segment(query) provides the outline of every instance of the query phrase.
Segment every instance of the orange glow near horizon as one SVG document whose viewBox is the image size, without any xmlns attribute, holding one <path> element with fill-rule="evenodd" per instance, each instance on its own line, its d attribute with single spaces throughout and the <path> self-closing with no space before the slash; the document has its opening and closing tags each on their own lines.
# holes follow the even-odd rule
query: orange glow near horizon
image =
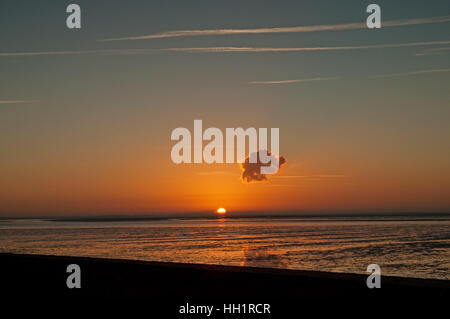
<svg viewBox="0 0 450 319">
<path fill-rule="evenodd" d="M 218 208 L 216 212 L 218 213 L 216 214 L 223 214 L 221 215 L 226 214 L 226 209 L 224 208 Z"/>
<path fill-rule="evenodd" d="M 4 173 L 0 181 L 0 216 L 72 216 L 80 214 L 93 215 L 209 212 L 220 217 L 227 215 L 217 212 L 217 208 L 226 208 L 227 212 L 250 211 L 258 212 L 267 211 L 278 213 L 289 211 L 307 212 L 338 211 L 353 211 L 396 210 L 441 210 L 450 205 L 448 190 L 450 186 L 450 169 L 446 167 L 445 157 L 437 158 L 432 165 L 418 165 L 399 156 L 393 161 L 365 154 L 356 156 L 348 149 L 331 150 L 335 157 L 331 163 L 321 149 L 301 155 L 294 152 L 287 143 L 283 152 L 288 162 L 277 175 L 269 176 L 267 181 L 247 183 L 241 181 L 241 169 L 238 164 L 215 164 L 177 165 L 162 156 L 155 157 L 149 165 L 152 153 L 139 145 L 128 145 L 135 157 L 126 157 L 120 148 L 110 150 L 91 158 L 89 154 L 80 162 L 78 149 L 75 153 L 57 153 L 47 160 L 35 161 L 24 169 L 21 165 L 29 160 L 13 161 L 6 167 L 4 162 L 0 163 L 0 172 Z M 155 145 L 153 152 L 164 154 L 170 151 Z M 410 183 L 413 177 L 421 183 Z"/>
</svg>

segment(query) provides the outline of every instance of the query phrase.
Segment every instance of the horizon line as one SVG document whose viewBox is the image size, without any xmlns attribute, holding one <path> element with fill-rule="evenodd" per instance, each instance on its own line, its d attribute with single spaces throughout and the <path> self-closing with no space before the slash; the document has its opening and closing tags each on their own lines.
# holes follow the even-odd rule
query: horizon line
<svg viewBox="0 0 450 319">
<path fill-rule="evenodd" d="M 374 210 L 360 211 L 352 211 L 342 210 L 336 211 L 332 210 L 316 211 L 306 211 L 286 210 L 282 211 L 274 210 L 263 211 L 259 210 L 243 210 L 241 211 L 228 211 L 226 216 L 233 215 L 237 217 L 322 217 L 333 216 L 337 217 L 356 216 L 435 216 L 450 215 L 450 210 L 438 211 L 400 211 L 388 210 L 378 211 Z M 34 219 L 65 220 L 75 219 L 79 220 L 84 219 L 126 219 L 130 220 L 149 219 L 170 219 L 174 218 L 211 217 L 215 218 L 217 215 L 214 210 L 208 211 L 203 210 L 199 211 L 182 212 L 178 211 L 168 212 L 153 212 L 131 213 L 109 213 L 94 215 L 89 215 L 81 213 L 80 215 L 72 214 L 63 216 L 50 214 L 46 215 L 40 215 L 0 216 L 0 220 Z M 239 216 L 237 215 L 251 214 L 247 216 Z"/>
</svg>

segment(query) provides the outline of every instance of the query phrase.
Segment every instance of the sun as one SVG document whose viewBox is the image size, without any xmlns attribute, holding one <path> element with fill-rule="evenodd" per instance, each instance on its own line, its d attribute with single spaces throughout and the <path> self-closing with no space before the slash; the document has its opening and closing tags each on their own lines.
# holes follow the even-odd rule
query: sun
<svg viewBox="0 0 450 319">
<path fill-rule="evenodd" d="M 219 214 L 225 214 L 226 213 L 226 209 L 221 207 L 222 208 L 218 208 L 216 212 Z"/>
</svg>

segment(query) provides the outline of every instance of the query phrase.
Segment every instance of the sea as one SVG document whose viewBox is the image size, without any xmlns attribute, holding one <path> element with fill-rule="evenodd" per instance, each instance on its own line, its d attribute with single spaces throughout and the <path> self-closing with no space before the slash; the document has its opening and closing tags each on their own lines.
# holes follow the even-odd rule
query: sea
<svg viewBox="0 0 450 319">
<path fill-rule="evenodd" d="M 434 216 L 305 216 L 259 216 L 228 218 L 181 217 L 165 218 L 93 218 L 59 219 L 46 218 L 38 219 L 0 219 L 0 252 L 53 255 L 78 256 L 154 261 L 211 264 L 324 271 L 331 272 L 366 274 L 368 265 L 375 264 L 380 266 L 382 275 L 450 280 L 450 215 Z"/>
</svg>

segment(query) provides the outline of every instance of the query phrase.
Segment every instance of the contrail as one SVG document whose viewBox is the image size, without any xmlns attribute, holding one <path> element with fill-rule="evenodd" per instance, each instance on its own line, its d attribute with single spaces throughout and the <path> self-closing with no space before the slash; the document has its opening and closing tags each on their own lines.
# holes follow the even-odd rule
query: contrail
<svg viewBox="0 0 450 319">
<path fill-rule="evenodd" d="M 422 46 L 443 45 L 450 44 L 450 41 L 430 41 L 428 42 L 417 42 L 401 43 L 385 44 L 371 45 L 323 47 L 292 47 L 288 48 L 284 47 L 276 48 L 278 47 L 202 47 L 180 48 L 145 49 L 115 49 L 93 50 L 67 51 L 45 51 L 23 52 L 8 52 L 0 53 L 0 57 L 26 57 L 35 56 L 58 55 L 126 55 L 153 54 L 163 52 L 175 52 L 198 53 L 212 53 L 235 52 L 252 52 L 256 53 L 263 52 L 299 52 L 332 51 L 356 50 L 407 47 Z"/>
<path fill-rule="evenodd" d="M 249 84 L 262 85 L 270 85 L 285 84 L 298 83 L 309 82 L 320 81 L 335 80 L 338 78 L 334 77 L 328 77 L 324 78 L 318 77 L 317 78 L 299 79 L 293 80 L 289 80 L 269 81 L 255 81 L 249 82 Z"/>
<path fill-rule="evenodd" d="M 327 25 L 300 26 L 288 27 L 276 27 L 237 29 L 217 29 L 195 30 L 177 30 L 147 35 L 115 38 L 98 40 L 103 42 L 110 41 L 140 40 L 182 37 L 205 36 L 237 35 L 248 34 L 262 34 L 285 33 L 315 32 L 324 31 L 356 30 L 367 28 L 366 23 L 354 23 Z M 450 16 L 443 16 L 441 17 L 406 19 L 383 21 L 382 24 L 383 27 L 394 27 L 425 24 L 450 22 Z"/>
<path fill-rule="evenodd" d="M 157 52 L 159 50 L 147 49 L 108 49 L 104 50 L 90 50 L 68 51 L 45 51 L 23 52 L 16 52 L 0 53 L 0 57 L 25 56 L 35 56 L 56 55 L 96 55 L 94 54 L 103 55 L 121 55 L 144 54 L 148 54 Z"/>
<path fill-rule="evenodd" d="M 13 104 L 26 103 L 30 103 L 37 102 L 36 100 L 0 100 L 0 104 Z"/>
<path fill-rule="evenodd" d="M 408 72 L 400 73 L 396 73 L 381 75 L 371 77 L 373 78 L 392 77 L 405 76 L 416 75 L 434 73 L 439 73 L 450 72 L 450 69 L 446 68 L 448 69 L 439 69 L 423 70 Z"/>
<path fill-rule="evenodd" d="M 435 45 L 450 44 L 450 41 L 431 41 L 427 42 L 420 42 L 398 43 L 388 44 L 370 45 L 348 46 L 319 47 L 292 47 L 288 48 L 260 47 L 202 47 L 180 48 L 170 48 L 160 49 L 160 51 L 187 52 L 185 53 L 215 53 L 238 52 L 296 52 L 319 51 L 331 51 L 354 50 L 373 49 L 390 48 L 407 47 L 422 46 Z"/>
</svg>

